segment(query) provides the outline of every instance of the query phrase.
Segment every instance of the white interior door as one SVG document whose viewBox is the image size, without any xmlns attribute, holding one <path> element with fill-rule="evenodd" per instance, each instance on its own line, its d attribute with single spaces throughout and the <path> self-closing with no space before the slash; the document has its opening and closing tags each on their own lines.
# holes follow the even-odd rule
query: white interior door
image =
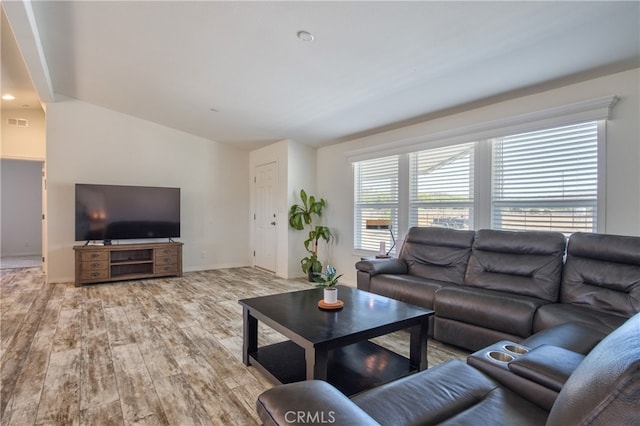
<svg viewBox="0 0 640 426">
<path fill-rule="evenodd" d="M 276 162 L 258 166 L 255 168 L 255 214 L 254 218 L 255 228 L 255 243 L 254 262 L 255 266 L 271 271 L 275 272 L 276 266 L 276 249 L 277 245 L 276 230 L 278 225 L 277 210 L 277 195 L 278 169 Z"/>
</svg>

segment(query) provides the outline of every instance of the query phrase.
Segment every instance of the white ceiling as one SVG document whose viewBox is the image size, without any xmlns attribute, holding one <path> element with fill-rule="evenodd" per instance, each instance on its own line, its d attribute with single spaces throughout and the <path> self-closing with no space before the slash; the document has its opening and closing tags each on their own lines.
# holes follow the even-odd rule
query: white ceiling
<svg viewBox="0 0 640 426">
<path fill-rule="evenodd" d="M 151 1 L 129 2 L 62 1 L 31 3 L 54 93 L 93 103 L 216 141 L 252 149 L 287 137 L 316 147 L 423 119 L 439 112 L 542 89 L 552 84 L 640 66 L 640 2 L 397 2 L 223 2 Z M 295 36 L 301 29 L 315 34 L 314 42 L 303 42 Z M 5 54 L 3 31 L 3 72 Z"/>
</svg>

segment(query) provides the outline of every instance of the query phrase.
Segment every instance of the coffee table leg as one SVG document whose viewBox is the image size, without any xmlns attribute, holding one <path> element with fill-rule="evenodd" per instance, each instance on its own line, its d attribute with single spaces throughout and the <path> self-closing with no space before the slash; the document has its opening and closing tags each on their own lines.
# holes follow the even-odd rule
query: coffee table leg
<svg viewBox="0 0 640 426">
<path fill-rule="evenodd" d="M 422 324 L 414 326 L 410 328 L 410 368 L 420 371 L 427 369 L 428 365 L 427 358 L 427 346 L 428 324 L 428 320 L 425 320 Z"/>
<path fill-rule="evenodd" d="M 317 379 L 327 381 L 328 350 L 319 350 L 312 348 L 305 348 L 306 370 L 306 380 Z"/>
<path fill-rule="evenodd" d="M 243 363 L 248 366 L 249 364 L 249 354 L 257 351 L 258 333 L 258 323 L 257 319 L 250 315 L 248 307 L 243 307 Z"/>
</svg>

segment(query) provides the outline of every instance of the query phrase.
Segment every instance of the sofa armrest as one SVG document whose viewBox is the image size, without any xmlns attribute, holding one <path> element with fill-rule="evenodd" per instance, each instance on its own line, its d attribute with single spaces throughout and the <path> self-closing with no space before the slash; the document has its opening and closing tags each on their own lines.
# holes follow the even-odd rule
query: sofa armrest
<svg viewBox="0 0 640 426">
<path fill-rule="evenodd" d="M 371 283 L 371 278 L 376 275 L 383 274 L 406 274 L 408 271 L 408 266 L 404 260 L 396 258 L 386 258 L 384 259 L 380 259 L 362 260 L 356 263 L 357 281 L 357 288 L 364 291 L 370 291 Z"/>
<path fill-rule="evenodd" d="M 382 259 L 362 260 L 357 262 L 355 266 L 358 271 L 366 272 L 371 276 L 382 274 L 407 274 L 408 270 L 408 266 L 404 260 L 396 258 L 386 258 Z"/>
<path fill-rule="evenodd" d="M 326 382 L 317 380 L 310 380 L 277 386 L 264 392 L 258 397 L 257 406 L 257 412 L 263 425 L 316 425 L 325 424 L 348 425 L 377 425 L 378 423 L 342 393 Z"/>
<path fill-rule="evenodd" d="M 568 378 L 583 360 L 585 356 L 567 349 L 551 345 L 541 345 L 520 356 L 508 364 L 508 368 L 516 374 L 553 390 L 559 392 Z"/>
</svg>

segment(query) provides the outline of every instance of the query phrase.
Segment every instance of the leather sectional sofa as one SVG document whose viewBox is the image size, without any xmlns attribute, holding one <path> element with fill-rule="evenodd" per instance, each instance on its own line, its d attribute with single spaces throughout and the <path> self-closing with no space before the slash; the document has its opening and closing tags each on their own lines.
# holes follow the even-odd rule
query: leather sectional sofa
<svg viewBox="0 0 640 426">
<path fill-rule="evenodd" d="M 585 233 L 573 233 L 567 243 L 563 234 L 552 232 L 480 230 L 469 231 L 440 228 L 411 228 L 398 258 L 363 260 L 356 264 L 358 288 L 435 310 L 430 335 L 441 341 L 471 350 L 477 350 L 501 340 L 518 342 L 538 332 L 560 324 L 573 323 L 584 325 L 593 331 L 590 346 L 585 344 L 581 351 L 586 354 L 599 340 L 640 310 L 640 237 Z"/>
<path fill-rule="evenodd" d="M 581 339 L 581 331 L 589 334 L 590 327 L 579 324 L 569 330 L 565 324 L 549 328 L 523 341 L 522 345 L 529 352 L 501 361 L 490 360 L 493 346 L 471 355 L 466 362 L 452 360 L 427 370 L 399 379 L 348 398 L 326 382 L 313 380 L 277 386 L 260 395 L 257 402 L 257 413 L 264 425 L 321 424 L 358 425 L 442 425 L 446 424 L 465 425 L 489 424 L 496 425 L 636 425 L 640 416 L 640 313 L 603 338 L 586 356 L 553 344 L 577 333 L 574 343 Z M 549 390 L 549 399 L 541 398 L 538 389 Z M 485 372 L 482 364 L 490 364 Z"/>
</svg>

